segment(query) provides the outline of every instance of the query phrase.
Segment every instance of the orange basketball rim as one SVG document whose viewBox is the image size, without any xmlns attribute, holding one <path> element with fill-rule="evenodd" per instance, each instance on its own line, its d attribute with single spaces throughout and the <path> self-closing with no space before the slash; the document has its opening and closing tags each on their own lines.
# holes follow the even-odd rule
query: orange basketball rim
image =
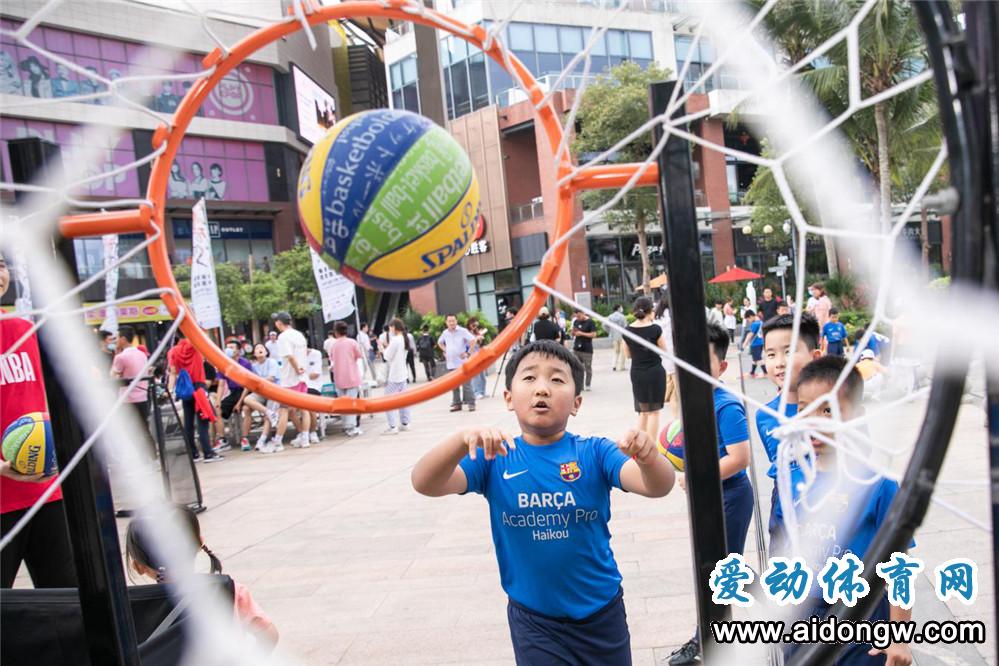
<svg viewBox="0 0 999 666">
<path fill-rule="evenodd" d="M 347 413 L 370 413 L 396 409 L 431 399 L 463 384 L 486 369 L 522 335 L 548 296 L 536 287 L 520 311 L 496 339 L 456 369 L 443 376 L 402 393 L 367 399 L 339 397 L 332 398 L 298 393 L 269 382 L 230 360 L 197 324 L 186 303 L 175 295 L 180 293 L 172 271 L 165 237 L 161 233 L 147 247 L 157 286 L 172 290 L 161 297 L 173 318 L 187 311 L 179 327 L 210 363 L 244 387 L 284 404 L 312 411 Z M 259 49 L 304 27 L 296 20 L 263 27 L 237 43 L 225 56 L 219 47 L 204 57 L 202 66 L 215 69 L 192 85 L 174 114 L 170 125 L 162 124 L 154 131 L 152 143 L 154 151 L 165 144 L 165 151 L 153 162 L 146 197 L 153 206 L 114 212 L 68 216 L 60 219 L 60 233 L 67 238 L 144 232 L 149 238 L 163 227 L 168 176 L 182 140 L 193 118 L 212 89 L 230 72 Z M 310 26 L 350 17 L 378 17 L 418 23 L 447 31 L 471 43 L 506 68 L 503 55 L 496 40 L 485 50 L 486 31 L 480 26 L 469 26 L 428 8 L 418 13 L 406 0 L 389 0 L 381 2 L 352 2 L 323 7 L 306 16 Z M 641 166 L 635 163 L 582 168 L 558 190 L 555 238 L 563 236 L 572 225 L 572 213 L 577 190 L 621 187 Z M 553 156 L 562 139 L 562 127 L 551 104 L 537 108 L 545 94 L 529 71 L 510 53 L 511 74 L 522 83 L 535 107 L 534 116 L 543 128 Z M 566 253 L 566 243 L 545 257 L 538 276 L 540 283 L 552 284 Z M 653 163 L 640 176 L 637 186 L 654 186 L 659 173 Z M 556 172 L 560 181 L 574 169 L 570 158 L 563 155 Z"/>
</svg>

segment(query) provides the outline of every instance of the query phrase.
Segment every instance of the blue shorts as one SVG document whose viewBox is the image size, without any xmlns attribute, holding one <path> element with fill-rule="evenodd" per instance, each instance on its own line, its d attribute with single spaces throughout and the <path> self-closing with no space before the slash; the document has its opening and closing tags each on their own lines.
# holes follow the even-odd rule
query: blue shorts
<svg viewBox="0 0 999 666">
<path fill-rule="evenodd" d="M 844 346 L 842 341 L 838 341 L 834 342 L 830 341 L 827 345 L 827 355 L 832 356 L 836 356 L 840 357 L 844 355 Z"/>
<path fill-rule="evenodd" d="M 743 554 L 749 526 L 753 512 L 754 502 L 752 486 L 746 474 L 742 472 L 736 476 L 725 480 L 723 484 L 723 501 L 728 552 L 733 553 Z"/>
<path fill-rule="evenodd" d="M 886 655 L 869 656 L 868 652 L 873 646 L 865 643 L 850 643 L 844 645 L 837 653 L 834 666 L 883 666 L 886 662 Z M 883 594 L 881 598 L 867 619 L 872 622 L 885 622 L 890 620 L 890 608 L 887 595 Z M 819 599 L 809 613 L 803 616 L 804 620 L 813 615 L 824 617 L 827 613 L 830 606 Z M 796 644 L 788 647 L 785 651 L 785 661 L 789 661 L 792 655 L 802 646 Z"/>
<path fill-rule="evenodd" d="M 758 345 L 752 345 L 750 348 L 752 359 L 755 364 L 761 361 L 764 347 L 763 343 Z"/>
<path fill-rule="evenodd" d="M 623 590 L 619 590 L 613 600 L 592 615 L 579 620 L 553 618 L 537 613 L 510 599 L 508 605 L 508 619 L 517 666 L 583 666 L 591 664 L 610 664 L 628 666 L 632 664 L 629 633 L 623 599 Z"/>
</svg>

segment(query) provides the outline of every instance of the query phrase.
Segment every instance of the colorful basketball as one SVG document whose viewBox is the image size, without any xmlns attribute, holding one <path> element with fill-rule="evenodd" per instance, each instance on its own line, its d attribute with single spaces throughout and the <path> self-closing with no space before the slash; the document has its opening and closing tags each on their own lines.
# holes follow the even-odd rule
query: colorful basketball
<svg viewBox="0 0 999 666">
<path fill-rule="evenodd" d="M 28 475 L 43 474 L 48 475 L 56 472 L 56 458 L 48 413 L 34 412 L 20 417 L 11 422 L 4 431 L 2 441 L 2 453 L 4 460 L 8 461 L 16 472 Z"/>
<path fill-rule="evenodd" d="M 660 432 L 658 444 L 659 451 L 671 462 L 678 471 L 684 471 L 684 437 L 681 419 L 675 419 L 666 425 Z"/>
<path fill-rule="evenodd" d="M 311 149 L 301 169 L 298 185 L 299 218 L 307 241 L 330 266 L 359 285 L 381 290 L 403 291 L 436 279 L 461 260 L 478 227 L 479 188 L 469 157 L 449 133 L 426 118 L 407 111 L 380 109 L 353 114 L 336 124 Z"/>
</svg>

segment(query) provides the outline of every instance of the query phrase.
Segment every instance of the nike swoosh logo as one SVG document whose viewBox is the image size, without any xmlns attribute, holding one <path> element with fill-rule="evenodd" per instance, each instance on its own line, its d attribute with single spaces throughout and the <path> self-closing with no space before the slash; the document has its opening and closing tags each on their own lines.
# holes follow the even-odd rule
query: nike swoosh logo
<svg viewBox="0 0 999 666">
<path fill-rule="evenodd" d="M 504 480 L 508 480 L 514 478 L 523 474 L 527 473 L 529 471 L 526 469 L 511 474 L 505 470 L 502 475 Z"/>
</svg>

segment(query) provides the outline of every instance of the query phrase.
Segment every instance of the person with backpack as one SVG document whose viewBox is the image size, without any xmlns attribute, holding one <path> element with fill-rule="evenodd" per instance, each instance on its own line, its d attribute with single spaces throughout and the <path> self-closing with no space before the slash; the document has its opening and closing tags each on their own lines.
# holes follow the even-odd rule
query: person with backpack
<svg viewBox="0 0 999 666">
<path fill-rule="evenodd" d="M 195 461 L 217 462 L 225 458 L 213 450 L 209 432 L 209 423 L 215 420 L 214 412 L 206 392 L 206 377 L 203 355 L 178 331 L 179 342 L 168 352 L 168 389 L 182 402 L 186 440 L 190 448 L 192 457 Z M 195 425 L 203 457 L 198 451 L 195 445 Z"/>
<path fill-rule="evenodd" d="M 423 325 L 420 337 L 417 339 L 415 344 L 419 359 L 422 364 L 428 381 L 432 380 L 435 376 L 436 372 L 435 347 L 435 342 L 430 334 L 428 325 Z"/>
</svg>

